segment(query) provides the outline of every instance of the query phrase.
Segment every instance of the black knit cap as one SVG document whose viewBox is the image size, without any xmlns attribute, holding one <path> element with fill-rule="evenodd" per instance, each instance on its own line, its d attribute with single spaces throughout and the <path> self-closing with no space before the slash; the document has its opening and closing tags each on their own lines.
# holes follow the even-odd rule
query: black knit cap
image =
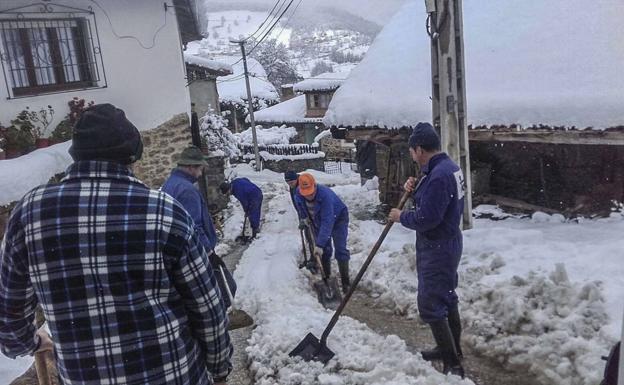
<svg viewBox="0 0 624 385">
<path fill-rule="evenodd" d="M 74 161 L 96 160 L 109 161 L 125 164 L 132 164 L 141 158 L 143 150 L 143 145 L 139 131 L 126 117 L 124 111 L 110 104 L 98 104 L 84 110 L 79 120 L 74 127 L 72 142 L 69 152 Z"/>
</svg>

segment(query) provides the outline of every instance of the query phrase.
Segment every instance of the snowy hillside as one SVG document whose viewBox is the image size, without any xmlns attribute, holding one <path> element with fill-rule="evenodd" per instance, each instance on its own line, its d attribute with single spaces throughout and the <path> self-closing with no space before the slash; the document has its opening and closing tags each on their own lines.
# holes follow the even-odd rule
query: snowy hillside
<svg viewBox="0 0 624 385">
<path fill-rule="evenodd" d="M 338 69 L 350 63 L 356 63 L 360 61 L 380 29 L 378 25 L 355 16 L 347 12 L 326 7 L 310 9 L 303 7 L 297 9 L 293 6 L 286 13 L 269 35 L 267 40 L 274 39 L 286 47 L 299 75 L 304 78 L 310 77 L 315 65 L 321 62 L 325 69 Z M 252 35 L 257 38 L 263 35 L 274 21 L 272 16 L 267 19 L 271 8 L 253 3 L 242 2 L 228 3 L 215 3 L 211 2 L 206 4 L 202 27 L 202 32 L 206 37 L 202 42 L 202 47 L 209 53 L 215 55 L 240 55 L 240 48 L 235 44 L 230 43 L 231 39 L 238 40 Z M 321 73 L 317 71 L 313 75 Z"/>
</svg>

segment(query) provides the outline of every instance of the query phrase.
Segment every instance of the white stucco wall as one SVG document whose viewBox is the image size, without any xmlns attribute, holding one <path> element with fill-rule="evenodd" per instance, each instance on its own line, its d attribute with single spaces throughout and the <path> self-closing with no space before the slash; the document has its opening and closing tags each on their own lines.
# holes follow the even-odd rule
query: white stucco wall
<svg viewBox="0 0 624 385">
<path fill-rule="evenodd" d="M 190 113 L 190 99 L 185 77 L 185 67 L 181 51 L 179 31 L 174 9 L 170 7 L 166 13 L 162 1 L 146 0 L 96 0 L 98 4 L 108 13 L 111 23 L 99 7 L 92 0 L 57 0 L 53 3 L 82 8 L 93 7 L 100 41 L 104 71 L 100 70 L 100 75 L 106 74 L 107 88 L 76 91 L 13 99 L 9 98 L 4 76 L 0 73 L 0 123 L 6 124 L 27 106 L 36 111 L 51 104 L 56 112 L 55 121 L 51 125 L 52 130 L 68 111 L 67 102 L 75 96 L 99 103 L 111 103 L 123 109 L 130 120 L 141 130 L 152 129 L 180 113 Z M 6 15 L 1 14 L 1 10 L 32 4 L 34 0 L 0 0 L 0 18 L 5 19 Z M 145 46 L 154 48 L 143 49 L 136 40 L 129 38 L 119 39 L 115 34 L 119 36 L 134 36 Z M 154 46 L 153 41 L 155 33 L 164 25 L 157 35 Z M 52 6 L 56 11 L 62 9 Z"/>
</svg>

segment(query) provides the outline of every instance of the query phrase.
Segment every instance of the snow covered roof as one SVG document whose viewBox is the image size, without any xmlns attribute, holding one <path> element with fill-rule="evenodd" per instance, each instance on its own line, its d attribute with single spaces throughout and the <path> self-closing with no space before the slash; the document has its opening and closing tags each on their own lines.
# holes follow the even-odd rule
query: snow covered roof
<svg viewBox="0 0 624 385">
<path fill-rule="evenodd" d="M 234 74 L 220 78 L 217 84 L 220 101 L 225 101 L 241 103 L 247 99 L 246 83 L 244 73 L 244 66 L 242 61 L 239 61 L 240 57 L 232 56 L 219 56 L 214 59 L 232 65 L 233 73 Z M 247 58 L 248 68 L 250 75 L 251 96 L 266 100 L 275 101 L 279 101 L 279 95 L 273 84 L 268 81 L 266 72 L 262 65 L 255 59 Z"/>
<path fill-rule="evenodd" d="M 351 71 L 344 71 L 340 72 L 331 72 L 323 73 L 296 83 L 293 88 L 295 92 L 331 91 L 338 89 L 348 76 Z"/>
<path fill-rule="evenodd" d="M 624 59 L 624 50 L 606 36 L 623 36 L 624 3 L 618 0 L 606 0 L 587 7 L 582 0 L 554 0 L 547 2 L 536 0 L 491 0 L 485 12 L 480 2 L 464 2 L 464 13 L 468 123 L 475 125 L 545 124 L 549 125 L 605 128 L 624 124 L 624 73 L 620 69 Z M 431 121 L 430 41 L 423 27 L 426 14 L 422 0 L 409 0 L 383 29 L 364 58 L 334 95 L 324 121 L 327 126 L 372 126 L 394 128 L 415 125 L 418 121 Z"/>
<path fill-rule="evenodd" d="M 214 73 L 219 76 L 229 75 L 233 73 L 232 66 L 226 63 L 215 60 L 204 56 L 200 54 L 192 54 L 188 52 L 184 52 L 184 57 L 186 64 L 193 65 L 206 69 Z"/>
<path fill-rule="evenodd" d="M 286 101 L 259 111 L 255 112 L 254 117 L 256 122 L 269 123 L 318 123 L 322 122 L 323 118 L 306 118 L 306 99 L 305 95 L 299 95 Z"/>
</svg>

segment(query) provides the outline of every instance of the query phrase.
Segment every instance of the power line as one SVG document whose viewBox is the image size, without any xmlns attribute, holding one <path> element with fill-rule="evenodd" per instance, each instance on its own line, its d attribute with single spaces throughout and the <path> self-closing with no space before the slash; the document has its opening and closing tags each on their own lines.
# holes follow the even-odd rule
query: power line
<svg viewBox="0 0 624 385">
<path fill-rule="evenodd" d="M 291 14 L 286 22 L 282 27 L 282 28 L 278 34 L 275 38 L 277 41 L 279 38 L 287 27 L 288 27 L 292 18 L 297 11 L 303 0 L 299 0 L 298 4 L 297 5 Z"/>
<path fill-rule="evenodd" d="M 284 10 L 271 26 L 266 32 L 261 39 L 258 40 L 254 46 L 249 52 L 248 55 L 251 55 L 255 49 L 259 46 L 259 44 L 263 42 L 268 36 L 285 14 L 291 6 L 293 4 L 294 0 L 290 0 L 290 1 Z"/>
<path fill-rule="evenodd" d="M 246 41 L 253 37 L 256 38 L 264 34 L 267 28 L 275 19 L 279 14 L 288 0 L 278 0 L 269 14 L 263 23 L 259 26 L 257 30 L 246 38 L 244 40 Z M 270 19 L 268 18 L 272 18 L 271 22 L 265 23 Z M 278 4 L 279 8 L 277 9 Z M 275 11 L 275 14 L 272 13 Z"/>
<path fill-rule="evenodd" d="M 265 24 L 273 14 L 273 13 L 277 7 L 278 4 L 286 0 L 278 0 L 274 5 L 265 19 L 259 26 L 256 30 L 255 32 L 254 32 L 245 39 L 246 40 L 255 35 L 256 35 Z"/>
</svg>

